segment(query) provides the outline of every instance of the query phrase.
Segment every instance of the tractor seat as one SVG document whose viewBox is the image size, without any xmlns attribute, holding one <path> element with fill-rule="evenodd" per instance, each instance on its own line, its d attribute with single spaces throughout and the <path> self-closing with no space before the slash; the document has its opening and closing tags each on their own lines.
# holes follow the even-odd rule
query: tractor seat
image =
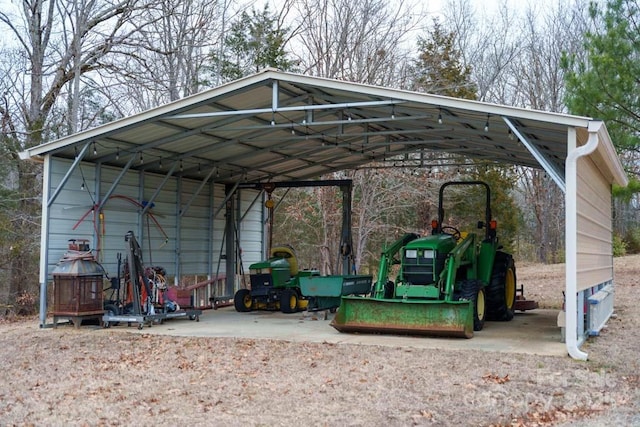
<svg viewBox="0 0 640 427">
<path fill-rule="evenodd" d="M 290 272 L 291 276 L 296 276 L 299 270 L 296 256 L 294 251 L 291 246 L 285 245 L 287 246 L 280 246 L 272 248 L 271 253 L 272 257 L 285 258 L 289 264 L 290 268 Z"/>
</svg>

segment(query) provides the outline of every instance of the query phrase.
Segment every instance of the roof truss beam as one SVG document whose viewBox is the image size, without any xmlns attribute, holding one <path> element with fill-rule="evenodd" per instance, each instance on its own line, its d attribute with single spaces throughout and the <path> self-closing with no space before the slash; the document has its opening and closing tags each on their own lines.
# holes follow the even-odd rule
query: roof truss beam
<svg viewBox="0 0 640 427">
<path fill-rule="evenodd" d="M 369 106 L 392 105 L 404 102 L 400 100 L 387 100 L 385 101 L 379 101 L 357 102 L 337 104 L 325 104 L 303 105 L 286 107 L 250 109 L 246 110 L 232 110 L 202 113 L 196 113 L 175 115 L 170 117 L 172 119 L 185 119 L 206 118 L 253 114 L 264 114 L 280 112 L 293 112 L 322 110 L 333 109 L 342 109 L 355 108 L 361 106 Z"/>
<path fill-rule="evenodd" d="M 538 162 L 554 181 L 563 192 L 566 192 L 566 188 L 564 174 L 557 170 L 553 163 L 549 162 L 547 158 L 538 150 L 536 146 L 529 141 L 519 130 L 509 118 L 503 116 L 503 119 L 512 132 L 529 151 Z"/>
</svg>

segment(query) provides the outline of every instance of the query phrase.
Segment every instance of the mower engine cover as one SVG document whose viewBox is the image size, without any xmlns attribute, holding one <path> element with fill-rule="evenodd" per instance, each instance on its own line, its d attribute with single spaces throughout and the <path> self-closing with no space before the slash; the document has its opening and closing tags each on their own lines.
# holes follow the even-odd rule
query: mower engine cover
<svg viewBox="0 0 640 427">
<path fill-rule="evenodd" d="M 271 258 L 271 259 L 250 265 L 250 276 L 252 295 L 256 296 L 261 295 L 267 295 L 270 289 L 282 287 L 291 279 L 290 266 L 288 261 L 283 258 Z"/>
</svg>

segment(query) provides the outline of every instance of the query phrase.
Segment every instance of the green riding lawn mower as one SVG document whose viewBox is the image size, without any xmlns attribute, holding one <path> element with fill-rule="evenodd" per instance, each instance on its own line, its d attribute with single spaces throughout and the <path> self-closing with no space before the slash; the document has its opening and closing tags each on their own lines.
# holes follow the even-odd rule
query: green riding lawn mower
<svg viewBox="0 0 640 427">
<path fill-rule="evenodd" d="M 239 289 L 234 296 L 234 307 L 239 312 L 248 312 L 254 310 L 279 310 L 285 313 L 293 313 L 305 309 L 309 301 L 303 297 L 300 287 L 300 278 L 319 274 L 318 270 L 299 270 L 296 256 L 292 247 L 285 245 L 271 248 L 270 259 L 249 265 L 251 289 Z"/>
<path fill-rule="evenodd" d="M 319 270 L 299 270 L 296 256 L 292 247 L 285 245 L 272 248 L 270 259 L 250 265 L 250 277 L 251 289 L 239 289 L 234 296 L 234 305 L 237 312 L 248 312 L 254 310 L 279 310 L 285 313 L 294 313 L 302 310 L 315 311 L 327 310 L 334 312 L 340 304 L 342 295 L 361 295 L 368 294 L 371 288 L 372 276 L 368 275 L 344 275 L 320 276 Z"/>
<path fill-rule="evenodd" d="M 486 183 L 479 181 L 449 182 L 442 185 L 439 192 L 438 217 L 432 224 L 432 234 L 423 238 L 415 234 L 406 234 L 388 247 L 382 254 L 377 278 L 368 297 L 342 296 L 340 306 L 331 325 L 341 332 L 400 333 L 406 334 L 473 337 L 473 332 L 482 330 L 485 320 L 508 321 L 512 319 L 516 296 L 516 272 L 513 256 L 502 251 L 498 241 L 496 221 L 492 221 L 490 189 Z M 444 224 L 445 216 L 443 204 L 445 190 L 454 186 L 473 186 L 484 189 L 485 210 L 477 224 L 480 233 L 462 232 L 453 226 Z M 394 281 L 388 279 L 393 270 L 398 270 Z"/>
</svg>

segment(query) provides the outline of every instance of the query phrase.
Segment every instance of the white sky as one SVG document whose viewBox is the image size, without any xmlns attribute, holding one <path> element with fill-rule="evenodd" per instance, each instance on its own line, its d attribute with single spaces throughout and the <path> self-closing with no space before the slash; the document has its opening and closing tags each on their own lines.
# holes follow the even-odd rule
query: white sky
<svg viewBox="0 0 640 427">
<path fill-rule="evenodd" d="M 470 4 L 476 9 L 477 17 L 494 15 L 502 6 L 506 5 L 509 10 L 515 13 L 521 13 L 532 6 L 539 8 L 550 6 L 559 1 L 566 1 L 568 4 L 570 0 L 539 0 L 535 1 L 529 0 L 469 0 Z M 426 0 L 429 10 L 439 13 L 450 0 Z"/>
</svg>

